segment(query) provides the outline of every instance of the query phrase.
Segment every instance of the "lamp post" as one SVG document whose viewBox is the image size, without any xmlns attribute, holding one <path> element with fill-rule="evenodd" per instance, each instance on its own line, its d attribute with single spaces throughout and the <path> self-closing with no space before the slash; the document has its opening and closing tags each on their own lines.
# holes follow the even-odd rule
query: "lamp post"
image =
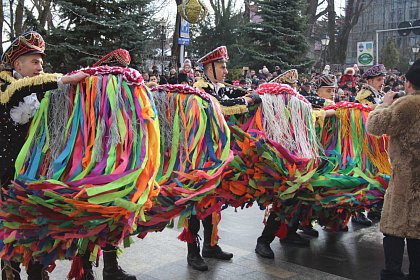
<svg viewBox="0 0 420 280">
<path fill-rule="evenodd" d="M 166 40 L 166 29 L 165 31 L 166 26 L 166 22 L 163 18 L 160 20 L 161 34 L 160 32 L 161 46 L 161 75 L 164 75 L 164 44 Z"/>
<path fill-rule="evenodd" d="M 321 40 L 322 51 L 323 61 L 322 65 L 321 66 L 321 71 L 322 71 L 326 64 L 326 53 L 327 47 L 329 44 L 329 42 L 330 40 L 328 35 L 324 35 L 324 36 Z"/>
<path fill-rule="evenodd" d="M 417 57 L 417 53 L 419 52 L 420 48 L 418 46 L 414 46 L 413 48 L 412 46 L 412 50 L 414 57 L 414 61 L 416 61 Z"/>
</svg>

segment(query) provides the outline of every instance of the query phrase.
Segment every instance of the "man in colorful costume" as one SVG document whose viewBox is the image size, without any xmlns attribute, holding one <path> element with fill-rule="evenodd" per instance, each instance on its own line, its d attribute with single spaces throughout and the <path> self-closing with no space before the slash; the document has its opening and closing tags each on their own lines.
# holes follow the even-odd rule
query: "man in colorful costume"
<svg viewBox="0 0 420 280">
<path fill-rule="evenodd" d="M 11 45 L 2 55 L 2 64 L 9 69 L 1 71 L 0 76 L 0 147 L 0 184 L 2 189 L 7 187 L 14 178 L 15 174 L 14 162 L 24 143 L 30 125 L 30 121 L 39 106 L 39 102 L 43 97 L 46 91 L 57 88 L 60 84 L 77 83 L 89 75 L 82 72 L 78 72 L 72 75 L 63 76 L 60 74 L 47 74 L 43 73 L 43 59 L 45 47 L 45 43 L 41 35 L 35 32 L 31 31 L 23 34 L 13 41 Z M 2 272 L 3 279 L 20 279 L 19 272 L 19 263 L 11 261 Z M 38 263 L 30 263 L 28 270 L 29 279 L 45 279 L 47 273 L 42 270 L 42 265 Z"/>
<path fill-rule="evenodd" d="M 201 89 L 217 99 L 222 107 L 222 111 L 229 114 L 247 112 L 247 106 L 259 101 L 260 102 L 259 96 L 255 94 L 251 97 L 243 95 L 247 92 L 241 89 L 233 89 L 226 87 L 223 83 L 225 78 L 228 73 L 226 63 L 229 59 L 226 47 L 221 46 L 197 60 L 202 66 L 204 71 L 203 75 L 194 85 L 194 87 Z M 197 270 L 204 271 L 208 270 L 208 266 L 200 254 L 200 249 L 198 241 L 198 232 L 200 228 L 200 222 L 194 214 L 189 218 L 188 229 L 194 238 L 194 243 L 188 243 L 188 254 L 187 258 L 188 264 Z M 204 243 L 202 253 L 203 257 L 220 259 L 224 260 L 228 260 L 232 258 L 233 254 L 225 252 L 217 245 L 211 246 L 211 239 L 213 232 L 213 228 L 212 215 L 210 215 L 203 220 L 204 234 Z"/>
<path fill-rule="evenodd" d="M 372 106 L 376 106 L 378 104 L 382 103 L 382 101 L 384 94 L 382 91 L 382 88 L 384 85 L 386 70 L 383 64 L 377 64 L 368 69 L 363 75 L 362 78 L 367 80 L 367 84 L 363 86 L 361 90 L 357 94 L 355 99 L 357 103 L 360 103 Z"/>
<path fill-rule="evenodd" d="M 274 253 L 270 246 L 271 242 L 275 239 L 276 235 L 285 235 L 279 240 L 283 244 L 305 247 L 309 246 L 309 240 L 302 237 L 297 233 L 298 228 L 303 231 L 303 233 L 310 236 L 317 237 L 319 233 L 314 229 L 313 229 L 309 218 L 304 220 L 309 220 L 309 222 L 303 222 L 301 216 L 304 211 L 310 213 L 308 207 L 301 205 L 295 214 L 297 218 L 285 226 L 278 218 L 278 209 L 273 208 L 270 213 L 265 226 L 261 235 L 257 240 L 255 252 L 262 257 L 271 259 L 274 258 Z M 305 96 L 311 104 L 320 107 L 327 103 L 329 104 L 328 98 L 333 97 L 336 84 L 334 75 L 324 75 L 315 81 L 315 85 L 318 89 L 321 96 Z M 334 115 L 335 111 L 312 110 L 314 120 L 321 116 L 322 120 L 327 116 Z M 294 84 L 297 80 L 297 72 L 293 76 L 289 76 L 288 84 Z M 283 82 L 280 76 L 273 80 L 277 82 Z M 287 234 L 279 234 L 285 230 Z M 286 204 L 291 202 L 285 202 Z"/>
</svg>

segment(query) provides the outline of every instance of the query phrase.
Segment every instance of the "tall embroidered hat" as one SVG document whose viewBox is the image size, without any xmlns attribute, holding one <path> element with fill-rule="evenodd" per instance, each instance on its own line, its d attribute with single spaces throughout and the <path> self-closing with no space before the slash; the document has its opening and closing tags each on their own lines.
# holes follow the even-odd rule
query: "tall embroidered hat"
<svg viewBox="0 0 420 280">
<path fill-rule="evenodd" d="M 337 82 L 336 77 L 335 75 L 328 74 L 326 75 L 322 75 L 315 79 L 314 84 L 315 88 L 318 89 L 322 87 L 335 87 L 337 86 Z"/>
<path fill-rule="evenodd" d="M 222 61 L 227 62 L 229 59 L 227 50 L 226 46 L 221 46 L 208 53 L 199 59 L 197 62 L 202 64 L 203 65 L 209 64 L 209 63 L 218 61 Z"/>
<path fill-rule="evenodd" d="M 298 71 L 295 69 L 291 69 L 279 75 L 270 82 L 274 82 L 286 84 L 295 85 L 298 80 Z"/>
<path fill-rule="evenodd" d="M 380 76 L 385 76 L 386 74 L 386 70 L 384 65 L 382 64 L 377 64 L 366 70 L 362 77 L 364 79 L 369 79 Z"/>
<path fill-rule="evenodd" d="M 29 31 L 24 33 L 14 40 L 8 48 L 3 54 L 1 58 L 2 64 L 12 66 L 16 59 L 23 55 L 32 54 L 40 54 L 44 55 L 45 47 L 45 42 L 40 34 L 34 31 Z"/>
</svg>

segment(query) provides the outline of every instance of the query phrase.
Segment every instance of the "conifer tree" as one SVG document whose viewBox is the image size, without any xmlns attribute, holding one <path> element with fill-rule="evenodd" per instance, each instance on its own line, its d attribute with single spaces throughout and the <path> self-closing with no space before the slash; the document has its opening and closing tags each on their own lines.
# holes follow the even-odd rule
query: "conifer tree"
<svg viewBox="0 0 420 280">
<path fill-rule="evenodd" d="M 60 11 L 60 16 L 62 20 L 58 27 L 52 30 L 50 35 L 45 39 L 49 43 L 47 49 L 49 60 L 58 71 L 64 72 L 91 65 L 104 55 L 116 49 L 121 48 L 127 49 L 130 53 L 134 64 L 139 63 L 142 55 L 148 51 L 144 46 L 152 27 L 152 22 L 149 17 L 147 7 L 151 0 L 73 0 L 57 0 Z"/>
<path fill-rule="evenodd" d="M 239 47 L 243 53 L 244 57 L 249 61 L 251 66 L 260 69 L 265 65 L 271 70 L 277 65 L 284 69 L 296 68 L 299 70 L 303 70 L 309 67 L 312 62 L 306 58 L 308 45 L 305 38 L 306 17 L 302 15 L 304 4 L 302 0 L 256 0 L 257 14 L 260 19 L 258 22 L 251 22 L 245 25 L 242 31 L 244 40 Z"/>
</svg>

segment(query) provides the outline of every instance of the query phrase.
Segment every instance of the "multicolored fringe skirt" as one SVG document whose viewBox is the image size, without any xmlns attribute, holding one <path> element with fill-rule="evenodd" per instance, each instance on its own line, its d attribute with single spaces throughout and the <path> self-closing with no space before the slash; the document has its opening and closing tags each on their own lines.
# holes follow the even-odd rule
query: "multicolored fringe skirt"
<svg viewBox="0 0 420 280">
<path fill-rule="evenodd" d="M 132 69 L 116 67 L 101 66 L 82 70 L 92 75 L 77 86 L 66 86 L 47 93 L 33 119 L 28 137 L 16 161 L 17 172 L 14 183 L 3 194 L 4 201 L 1 202 L 0 258 L 23 262 L 26 267 L 31 259 L 39 260 L 44 266 L 54 267 L 54 261 L 58 259 L 71 259 L 77 254 L 90 254 L 91 260 L 95 260 L 100 248 L 106 244 L 118 245 L 123 242 L 128 246 L 128 238 L 135 231 L 140 220 L 145 220 L 144 212 L 152 206 L 152 200 L 159 194 L 159 188 L 155 180 L 159 170 L 160 152 L 160 139 L 157 112 L 151 93 L 144 85 L 140 73 Z"/>
</svg>

